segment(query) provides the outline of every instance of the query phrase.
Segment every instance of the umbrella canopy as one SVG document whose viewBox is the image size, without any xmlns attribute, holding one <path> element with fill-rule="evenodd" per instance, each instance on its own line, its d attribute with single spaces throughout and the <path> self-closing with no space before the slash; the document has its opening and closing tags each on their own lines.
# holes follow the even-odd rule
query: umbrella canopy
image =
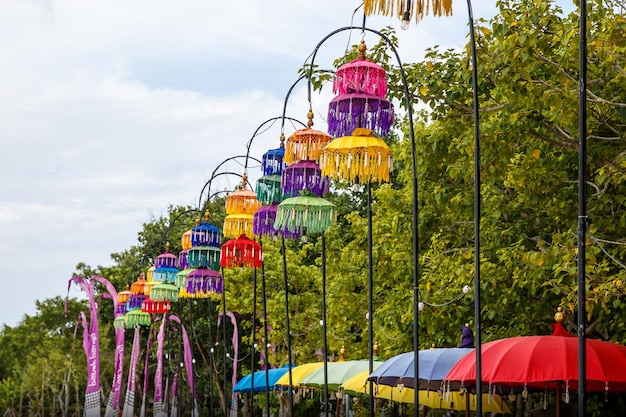
<svg viewBox="0 0 626 417">
<path fill-rule="evenodd" d="M 374 95 L 380 97 L 385 97 L 387 93 L 387 75 L 384 69 L 379 65 L 371 61 L 365 57 L 366 46 L 364 40 L 361 40 L 358 49 L 359 53 L 358 58 L 348 63 L 341 66 L 337 69 L 333 83 L 333 93 L 339 94 L 358 93 L 364 93 Z"/>
<path fill-rule="evenodd" d="M 335 362 L 330 362 L 327 367 L 328 383 L 328 389 L 332 391 L 339 391 L 339 386 L 352 377 L 359 373 L 369 369 L 369 360 L 351 360 L 353 361 Z M 323 388 L 324 384 L 324 370 L 323 366 L 314 370 L 300 380 L 300 385 L 318 388 Z M 374 361 L 373 366 L 375 369 L 383 363 L 382 361 Z"/>
<path fill-rule="evenodd" d="M 241 234 L 239 238 L 227 241 L 222 247 L 220 262 L 220 267 L 231 268 L 239 267 L 254 268 L 260 268 L 262 264 L 262 248 L 260 244 L 249 238 L 245 234 Z"/>
<path fill-rule="evenodd" d="M 351 182 L 359 182 L 363 183 L 389 181 L 389 174 L 392 169 L 392 161 L 390 149 L 382 139 L 374 137 L 371 130 L 358 128 L 353 131 L 351 136 L 345 136 L 335 139 L 324 148 L 320 160 L 321 173 L 334 179 L 345 179 Z"/>
<path fill-rule="evenodd" d="M 311 372 L 318 368 L 323 367 L 324 363 L 322 362 L 316 362 L 312 363 L 309 363 L 293 367 L 291 372 L 292 384 L 293 387 L 300 387 L 300 381 Z M 276 385 L 279 385 L 287 387 L 289 386 L 289 372 L 287 372 L 277 380 Z"/>
<path fill-rule="evenodd" d="M 288 367 L 286 365 L 285 367 L 269 369 L 267 373 L 269 384 L 266 384 L 266 371 L 263 370 L 255 372 L 253 377 L 251 373 L 239 380 L 232 390 L 234 392 L 251 392 L 252 388 L 252 382 L 254 382 L 254 392 L 263 392 L 274 389 L 282 389 L 282 386 L 276 386 L 276 382 L 288 371 Z"/>
<path fill-rule="evenodd" d="M 337 214 L 337 209 L 335 205 L 328 201 L 317 196 L 305 195 L 289 198 L 281 202 L 278 206 L 274 228 L 281 231 L 287 231 L 293 233 L 299 232 L 304 229 L 307 233 L 320 233 L 325 231 L 332 223 L 336 222 Z"/>
<path fill-rule="evenodd" d="M 373 130 L 380 136 L 384 136 L 388 134 L 394 122 L 394 111 L 393 104 L 384 98 L 369 94 L 355 93 L 351 94 L 343 94 L 336 97 L 329 103 L 328 120 L 328 130 L 329 134 L 336 137 L 345 135 L 357 128 L 365 128 Z"/>
<path fill-rule="evenodd" d="M 281 177 L 281 182 L 282 192 L 284 197 L 292 197 L 300 195 L 301 191 L 306 190 L 319 197 L 323 197 L 324 194 L 328 193 L 330 185 L 328 178 L 322 175 L 320 166 L 317 162 L 309 160 L 303 160 L 286 167 L 283 171 Z"/>
<path fill-rule="evenodd" d="M 407 388 L 401 389 L 395 386 L 381 385 L 374 384 L 374 394 L 376 398 L 381 398 L 404 403 L 414 403 L 414 390 Z M 370 375 L 369 370 L 365 370 L 350 378 L 340 385 L 340 390 L 347 394 L 355 396 L 364 396 L 369 394 L 369 384 L 366 378 Z"/>
<path fill-rule="evenodd" d="M 482 381 L 493 385 L 514 386 L 522 386 L 532 389 L 551 389 L 558 390 L 564 387 L 571 390 L 577 389 L 578 373 L 578 338 L 562 336 L 521 336 L 488 342 L 482 345 Z M 626 391 L 626 346 L 593 339 L 586 339 L 586 357 L 587 391 L 592 392 L 611 392 Z M 446 381 L 458 381 L 471 386 L 476 379 L 475 366 L 475 355 L 467 355 L 454 365 L 445 378 Z"/>
<path fill-rule="evenodd" d="M 317 161 L 320 155 L 322 149 L 326 144 L 332 140 L 332 137 L 326 133 L 311 128 L 313 116 L 313 112 L 310 110 L 307 116 L 309 119 L 309 127 L 297 130 L 288 138 L 283 161 L 288 164 L 292 164 L 302 160 L 310 160 Z"/>
<path fill-rule="evenodd" d="M 449 371 L 459 360 L 475 350 L 470 348 L 438 348 L 434 349 L 421 350 L 418 352 L 419 368 L 419 389 L 438 390 Z M 391 358 L 386 361 L 371 374 L 368 379 L 380 385 L 415 387 L 414 366 L 414 352 L 407 352 Z"/>
<path fill-rule="evenodd" d="M 419 404 L 435 409 L 449 409 L 461 411 L 466 410 L 466 398 L 455 391 L 447 393 L 440 397 L 437 392 L 420 390 L 418 394 L 419 398 Z M 405 388 L 401 389 L 395 386 L 382 385 L 374 384 L 374 393 L 375 397 L 403 403 L 414 403 L 414 390 L 411 388 Z M 357 396 L 369 395 L 369 384 L 367 380 L 369 373 L 368 371 L 364 371 L 347 380 L 340 387 L 346 394 Z M 490 399 L 488 394 L 483 394 L 483 411 L 507 414 L 512 414 L 509 407 L 500 395 L 492 395 Z M 470 395 L 469 402 L 470 410 L 475 411 L 476 407 L 475 395 Z"/>
</svg>

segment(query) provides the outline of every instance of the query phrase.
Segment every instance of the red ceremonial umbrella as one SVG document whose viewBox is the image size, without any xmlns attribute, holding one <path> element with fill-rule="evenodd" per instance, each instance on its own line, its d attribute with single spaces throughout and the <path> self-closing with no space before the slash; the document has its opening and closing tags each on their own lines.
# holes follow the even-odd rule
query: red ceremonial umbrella
<svg viewBox="0 0 626 417">
<path fill-rule="evenodd" d="M 577 389 L 578 375 L 578 337 L 545 335 L 543 336 L 522 336 L 492 341 L 482 345 L 482 381 L 486 384 L 537 390 L 556 390 L 558 399 L 563 388 L 567 391 Z M 626 391 L 626 346 L 600 340 L 586 339 L 586 371 L 587 377 L 586 386 L 588 392 L 619 392 Z M 476 381 L 475 355 L 468 354 L 453 366 L 443 382 L 458 381 L 469 387 Z M 557 401 L 557 416 L 560 410 L 560 401 Z"/>
</svg>

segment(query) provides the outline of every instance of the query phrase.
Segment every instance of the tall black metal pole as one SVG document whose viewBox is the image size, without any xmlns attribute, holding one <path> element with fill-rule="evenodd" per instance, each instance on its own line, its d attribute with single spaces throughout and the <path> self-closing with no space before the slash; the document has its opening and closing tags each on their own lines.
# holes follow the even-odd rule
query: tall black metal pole
<svg viewBox="0 0 626 417">
<path fill-rule="evenodd" d="M 323 410 L 322 417 L 329 417 L 329 405 L 328 382 L 328 359 L 327 336 L 326 309 L 326 269 L 325 238 L 325 233 L 322 231 L 321 238 L 321 265 L 322 287 L 322 316 L 323 338 L 323 371 L 324 377 L 323 400 Z"/>
<path fill-rule="evenodd" d="M 289 293 L 288 276 L 287 271 L 286 252 L 285 239 L 281 235 L 281 244 L 284 282 L 283 282 L 285 297 L 286 324 L 288 364 L 288 375 L 289 383 L 288 388 L 289 410 L 289 417 L 293 417 L 293 409 L 294 405 L 293 396 L 293 385 L 292 370 L 293 366 L 292 353 L 292 347 L 290 325 Z"/>
<path fill-rule="evenodd" d="M 211 322 L 212 311 L 213 307 L 212 300 L 209 296 L 208 303 L 208 311 L 207 315 L 208 321 L 208 330 L 209 352 L 209 410 L 209 416 L 214 417 L 213 400 L 213 392 L 214 392 L 212 379 L 213 375 L 214 357 L 213 358 L 214 350 L 214 345 L 212 341 Z M 191 300 L 189 300 L 189 304 L 191 304 Z"/>
<path fill-rule="evenodd" d="M 254 417 L 254 400 L 255 392 L 254 375 L 255 371 L 256 351 L 256 316 L 257 294 L 257 270 L 258 269 L 254 268 L 253 279 L 253 297 L 252 320 L 252 332 L 251 373 L 251 389 L 250 398 L 251 416 Z"/>
<path fill-rule="evenodd" d="M 229 417 L 229 396 L 230 398 L 227 388 L 227 356 L 226 339 L 227 335 L 226 328 L 226 291 L 225 278 L 223 282 L 222 301 L 222 313 L 223 355 L 223 388 L 225 400 L 225 410 L 224 408 L 225 417 Z M 222 277 L 224 277 L 224 271 L 222 267 Z"/>
<path fill-rule="evenodd" d="M 475 32 L 471 0 L 467 0 L 468 13 L 470 33 L 470 42 L 472 65 L 473 111 L 474 123 L 474 232 L 475 236 L 474 241 L 475 272 L 474 285 L 475 301 L 474 302 L 475 325 L 476 383 L 476 408 L 478 417 L 482 415 L 482 396 L 481 323 L 481 284 L 480 243 L 481 199 L 481 192 L 480 177 L 481 173 L 479 112 L 478 83 Z"/>
<path fill-rule="evenodd" d="M 586 104 L 587 94 L 587 31 L 586 0 L 580 0 L 580 35 L 579 58 L 579 163 L 578 190 L 578 280 L 577 284 L 578 290 L 578 401 L 578 416 L 584 417 L 586 405 L 586 275 L 586 229 L 587 225 L 586 198 L 587 154 L 587 108 Z"/>
<path fill-rule="evenodd" d="M 368 238 L 367 243 L 368 247 L 367 251 L 368 255 L 368 346 L 369 354 L 368 352 L 369 368 L 368 368 L 370 375 L 373 371 L 373 361 L 374 351 L 373 347 L 374 343 L 373 338 L 373 283 L 373 251 L 372 247 L 373 243 L 372 230 L 372 212 L 371 189 L 371 182 L 368 181 L 367 186 L 367 212 L 368 230 L 367 234 Z M 374 417 L 374 398 L 373 381 L 369 381 L 369 416 Z"/>
</svg>

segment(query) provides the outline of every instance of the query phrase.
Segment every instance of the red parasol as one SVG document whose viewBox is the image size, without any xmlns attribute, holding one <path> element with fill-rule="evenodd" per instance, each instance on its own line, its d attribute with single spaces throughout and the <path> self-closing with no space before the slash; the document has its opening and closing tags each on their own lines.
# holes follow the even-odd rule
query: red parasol
<svg viewBox="0 0 626 417">
<path fill-rule="evenodd" d="M 493 341 L 482 345 L 482 381 L 493 385 L 514 386 L 543 390 L 577 389 L 578 373 L 578 337 L 550 336 L 522 336 Z M 587 391 L 592 392 L 621 392 L 626 390 L 626 346 L 594 339 L 586 339 L 587 364 Z M 444 381 L 459 381 L 469 386 L 476 380 L 475 355 L 469 354 L 456 363 L 447 375 Z"/>
<path fill-rule="evenodd" d="M 236 239 L 230 240 L 223 244 L 221 253 L 220 264 L 224 268 L 247 267 L 260 268 L 262 264 L 262 249 L 260 244 L 249 238 L 244 233 Z"/>
</svg>

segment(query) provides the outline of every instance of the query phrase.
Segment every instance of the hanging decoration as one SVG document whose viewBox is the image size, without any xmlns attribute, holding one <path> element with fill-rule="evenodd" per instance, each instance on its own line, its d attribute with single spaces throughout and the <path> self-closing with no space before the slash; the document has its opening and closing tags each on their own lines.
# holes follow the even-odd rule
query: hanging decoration
<svg viewBox="0 0 626 417">
<path fill-rule="evenodd" d="M 123 316 L 127 311 L 126 304 L 130 297 L 131 293 L 129 290 L 125 290 L 117 293 L 117 303 L 114 303 L 115 308 L 114 312 L 115 318 L 114 326 L 116 326 L 120 319 L 122 320 L 122 324 L 121 328 L 123 328 Z"/>
<path fill-rule="evenodd" d="M 162 282 L 154 286 L 151 290 L 150 295 L 150 299 L 154 301 L 160 301 L 177 302 L 179 298 L 179 289 L 176 285 Z"/>
<path fill-rule="evenodd" d="M 345 136 L 334 140 L 325 147 L 320 158 L 320 165 L 322 174 L 334 179 L 343 179 L 353 183 L 388 182 L 390 173 L 392 169 L 392 159 L 389 147 L 383 140 L 372 136 L 373 132 L 368 129 L 358 128 L 353 131 L 351 136 Z"/>
<path fill-rule="evenodd" d="M 273 226 L 278 230 L 286 230 L 292 233 L 298 231 L 309 233 L 323 233 L 337 218 L 337 209 L 334 204 L 303 189 L 301 196 L 289 198 L 280 203 L 277 209 L 276 220 Z"/>
<path fill-rule="evenodd" d="M 350 62 L 339 67 L 336 72 L 333 83 L 333 93 L 339 95 L 358 93 L 382 97 L 386 97 L 388 87 L 387 74 L 383 68 L 365 57 L 366 46 L 363 39 L 358 48 L 359 53 L 358 58 Z"/>
<path fill-rule="evenodd" d="M 280 202 L 282 197 L 281 184 L 281 174 L 269 174 L 271 175 L 266 175 L 259 178 L 256 183 L 256 192 L 257 198 L 261 204 L 268 205 Z"/>
<path fill-rule="evenodd" d="M 364 14 L 368 16 L 372 14 L 379 14 L 389 16 L 394 16 L 401 20 L 403 24 L 407 24 L 412 20 L 419 22 L 422 18 L 430 13 L 434 16 L 448 16 L 452 15 L 452 0 L 364 0 Z"/>
<path fill-rule="evenodd" d="M 141 309 L 134 309 L 126 313 L 125 318 L 125 327 L 128 329 L 132 329 L 138 326 L 151 326 L 151 317 L 150 313 L 145 312 Z"/>
<path fill-rule="evenodd" d="M 226 268 L 234 268 L 238 267 L 243 268 L 260 268 L 262 264 L 262 249 L 260 244 L 249 238 L 245 234 L 241 234 L 237 239 L 227 241 L 222 247 L 220 262 L 220 266 Z"/>
<path fill-rule="evenodd" d="M 205 267 L 193 269 L 187 276 L 186 286 L 185 289 L 185 293 L 189 294 L 189 298 L 207 298 L 214 294 L 223 294 L 223 277 L 219 272 Z"/>
<path fill-rule="evenodd" d="M 163 314 L 168 313 L 171 309 L 171 300 L 156 300 L 149 298 L 143 301 L 141 311 L 145 313 L 152 314 Z M 176 292 L 178 293 L 178 288 L 176 288 Z M 172 285 L 170 284 L 162 284 L 165 285 Z"/>
<path fill-rule="evenodd" d="M 219 247 L 221 243 L 221 232 L 217 227 L 209 222 L 210 213 L 207 209 L 204 214 L 205 221 L 201 223 L 197 222 L 197 225 L 191 229 L 191 235 L 190 246 L 185 249 L 190 249 L 195 246 L 210 246 Z"/>
<path fill-rule="evenodd" d="M 323 176 L 320 166 L 317 162 L 310 160 L 303 160 L 286 167 L 282 174 L 281 183 L 282 191 L 285 197 L 294 197 L 299 196 L 302 190 L 307 190 L 315 195 L 322 198 L 324 194 L 328 193 L 330 185 L 327 177 Z"/>
<path fill-rule="evenodd" d="M 366 94 L 358 93 L 347 94 L 339 95 L 332 99 L 329 105 L 328 120 L 328 133 L 334 137 L 345 135 L 358 127 L 363 127 L 375 131 L 378 136 L 386 136 L 390 131 L 394 121 L 394 111 L 393 104 L 384 98 Z"/>
<path fill-rule="evenodd" d="M 226 238 L 234 238 L 242 234 L 247 234 L 252 235 L 253 214 L 257 211 L 261 204 L 257 199 L 255 193 L 247 189 L 247 174 L 243 173 L 241 188 L 229 194 L 226 198 L 226 217 L 224 221 L 224 226 L 223 233 Z"/>
<path fill-rule="evenodd" d="M 298 232 L 279 231 L 274 228 L 274 224 L 276 217 L 277 206 L 284 197 L 282 182 L 287 165 L 284 161 L 285 147 L 285 138 L 284 133 L 281 133 L 280 144 L 280 148 L 266 152 L 263 156 L 262 165 L 264 176 L 258 179 L 256 188 L 258 199 L 264 204 L 254 213 L 253 220 L 253 234 L 260 237 L 264 236 L 275 237 L 281 235 L 286 238 L 294 238 L 298 237 Z"/>
<path fill-rule="evenodd" d="M 214 269 L 219 269 L 220 250 L 219 246 L 210 246 L 200 245 L 198 246 L 194 246 L 188 250 L 188 257 L 187 255 L 188 266 L 190 269 L 204 267 Z"/>
<path fill-rule="evenodd" d="M 222 293 L 223 280 L 221 274 L 218 273 L 221 253 L 221 234 L 216 226 L 209 223 L 209 210 L 205 211 L 205 221 L 196 225 L 192 230 L 192 235 L 191 246 L 188 250 L 186 262 L 188 268 L 180 272 L 177 277 L 176 284 L 180 289 L 179 296 L 183 298 L 205 298 L 210 297 L 213 293 Z"/>
<path fill-rule="evenodd" d="M 182 249 L 179 253 L 178 262 L 178 266 L 180 270 L 176 275 L 175 282 L 174 282 L 177 287 L 180 288 L 179 297 L 182 298 L 188 297 L 184 290 L 184 286 L 186 281 L 186 277 L 189 272 L 194 269 L 189 267 L 188 260 L 188 252 L 192 245 L 191 240 L 192 228 L 184 233 L 181 237 L 181 245 Z M 199 219 L 197 219 L 196 226 L 200 224 Z"/>
<path fill-rule="evenodd" d="M 170 244 L 168 241 L 166 244 L 166 251 L 155 258 L 154 269 L 152 272 L 152 282 L 173 284 L 175 281 L 176 275 L 179 271 L 177 268 L 177 257 L 169 252 Z"/>
<path fill-rule="evenodd" d="M 276 174 L 280 174 L 286 166 L 286 162 L 284 161 L 285 149 L 284 145 L 285 139 L 284 133 L 281 133 L 280 144 L 279 148 L 270 150 L 265 153 L 262 157 L 262 171 L 264 176 Z"/>
<path fill-rule="evenodd" d="M 141 294 L 142 296 L 144 293 L 144 289 L 147 282 L 144 277 L 144 273 L 142 272 L 141 272 L 137 280 L 132 283 L 130 287 L 130 294 L 137 295 Z"/>
<path fill-rule="evenodd" d="M 285 139 L 284 133 L 281 133 L 280 144 L 279 148 L 270 150 L 265 153 L 262 158 L 262 168 L 263 176 L 257 180 L 255 189 L 258 200 L 264 205 L 270 205 L 279 203 L 282 199 L 281 180 L 281 175 L 286 166 L 284 159 L 285 149 L 284 145 Z"/>
<path fill-rule="evenodd" d="M 394 111 L 392 103 L 385 98 L 387 93 L 387 75 L 383 68 L 365 57 L 366 45 L 362 39 L 358 47 L 358 58 L 340 67 L 336 72 L 333 89 L 337 96 L 330 102 L 328 116 L 328 131 L 331 136 L 337 137 L 349 135 L 355 128 L 364 128 L 372 130 L 379 136 L 384 136 L 388 134 L 394 122 Z"/>
<path fill-rule="evenodd" d="M 323 147 L 332 140 L 332 137 L 325 133 L 311 128 L 314 124 L 313 119 L 314 115 L 312 109 L 309 109 L 307 116 L 308 120 L 307 124 L 307 128 L 297 130 L 287 139 L 287 143 L 285 148 L 284 163 L 291 164 L 303 160 L 310 160 L 317 161 L 321 153 Z"/>
<path fill-rule="evenodd" d="M 128 302 L 127 303 L 127 309 L 129 313 L 133 310 L 141 309 L 142 307 L 143 301 L 147 299 L 148 297 L 145 293 L 143 294 L 132 294 Z M 148 287 L 147 282 L 145 287 L 144 285 L 144 291 Z"/>
</svg>

